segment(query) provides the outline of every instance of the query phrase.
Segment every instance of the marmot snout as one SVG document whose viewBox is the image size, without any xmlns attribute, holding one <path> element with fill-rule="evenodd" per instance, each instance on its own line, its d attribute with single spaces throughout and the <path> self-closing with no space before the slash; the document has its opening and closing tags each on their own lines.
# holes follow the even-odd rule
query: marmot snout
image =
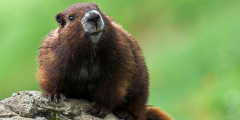
<svg viewBox="0 0 240 120">
<path fill-rule="evenodd" d="M 81 21 L 84 29 L 86 35 L 87 34 L 90 38 L 90 39 L 94 41 L 98 41 L 100 38 L 104 29 L 104 22 L 102 18 L 102 17 L 98 11 L 94 10 L 89 10 L 88 13 L 87 11 Z"/>
</svg>

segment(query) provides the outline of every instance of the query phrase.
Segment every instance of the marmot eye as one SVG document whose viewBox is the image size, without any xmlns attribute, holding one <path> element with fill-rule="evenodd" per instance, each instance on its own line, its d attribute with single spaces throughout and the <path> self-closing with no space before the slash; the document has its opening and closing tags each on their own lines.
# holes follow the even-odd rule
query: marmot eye
<svg viewBox="0 0 240 120">
<path fill-rule="evenodd" d="M 71 22 L 75 20 L 75 17 L 71 16 L 69 16 L 69 19 Z"/>
</svg>

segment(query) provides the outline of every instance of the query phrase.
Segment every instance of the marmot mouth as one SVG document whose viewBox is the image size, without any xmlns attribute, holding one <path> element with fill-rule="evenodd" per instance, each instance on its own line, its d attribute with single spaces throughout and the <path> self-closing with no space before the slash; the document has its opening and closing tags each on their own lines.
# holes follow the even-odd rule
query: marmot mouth
<svg viewBox="0 0 240 120">
<path fill-rule="evenodd" d="M 95 30 L 94 28 L 94 32 L 99 32 L 100 30 L 98 26 L 96 24 Z"/>
<path fill-rule="evenodd" d="M 89 39 L 95 43 L 95 42 L 99 41 L 99 40 L 101 37 L 104 31 L 105 30 L 99 30 L 101 31 L 91 33 L 89 32 L 85 32 L 84 38 L 85 37 L 87 39 Z"/>
<path fill-rule="evenodd" d="M 97 36 L 103 33 L 104 30 L 100 30 L 96 32 L 85 32 L 85 34 L 87 34 L 89 36 Z"/>
</svg>

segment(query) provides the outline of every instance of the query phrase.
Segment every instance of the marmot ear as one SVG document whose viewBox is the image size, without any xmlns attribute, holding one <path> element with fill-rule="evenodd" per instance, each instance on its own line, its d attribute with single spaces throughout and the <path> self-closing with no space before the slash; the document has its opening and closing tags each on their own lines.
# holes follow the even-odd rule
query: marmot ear
<svg viewBox="0 0 240 120">
<path fill-rule="evenodd" d="M 64 16 L 60 11 L 56 16 L 56 20 L 63 28 L 66 24 L 66 20 L 65 22 Z"/>
</svg>

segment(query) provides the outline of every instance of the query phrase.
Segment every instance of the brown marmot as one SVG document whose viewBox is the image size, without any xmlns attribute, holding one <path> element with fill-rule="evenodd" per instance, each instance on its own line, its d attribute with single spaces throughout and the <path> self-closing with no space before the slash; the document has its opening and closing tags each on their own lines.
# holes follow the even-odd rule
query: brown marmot
<svg viewBox="0 0 240 120">
<path fill-rule="evenodd" d="M 127 120 L 170 120 L 170 116 L 159 109 L 148 107 L 146 104 L 148 98 L 149 80 L 147 68 L 139 46 L 133 37 L 127 32 L 109 16 L 101 12 L 96 4 L 84 4 L 80 3 L 71 6 L 56 16 L 56 20 L 59 24 L 59 27 L 51 32 L 43 41 L 38 59 L 40 64 L 38 72 L 40 87 L 45 91 L 47 98 L 51 101 L 52 99 L 57 102 L 59 98 L 65 101 L 67 97 L 72 98 L 77 98 L 86 99 L 94 103 L 92 105 L 86 112 L 94 116 L 102 118 L 106 115 L 111 112 L 118 116 L 119 118 Z"/>
</svg>

